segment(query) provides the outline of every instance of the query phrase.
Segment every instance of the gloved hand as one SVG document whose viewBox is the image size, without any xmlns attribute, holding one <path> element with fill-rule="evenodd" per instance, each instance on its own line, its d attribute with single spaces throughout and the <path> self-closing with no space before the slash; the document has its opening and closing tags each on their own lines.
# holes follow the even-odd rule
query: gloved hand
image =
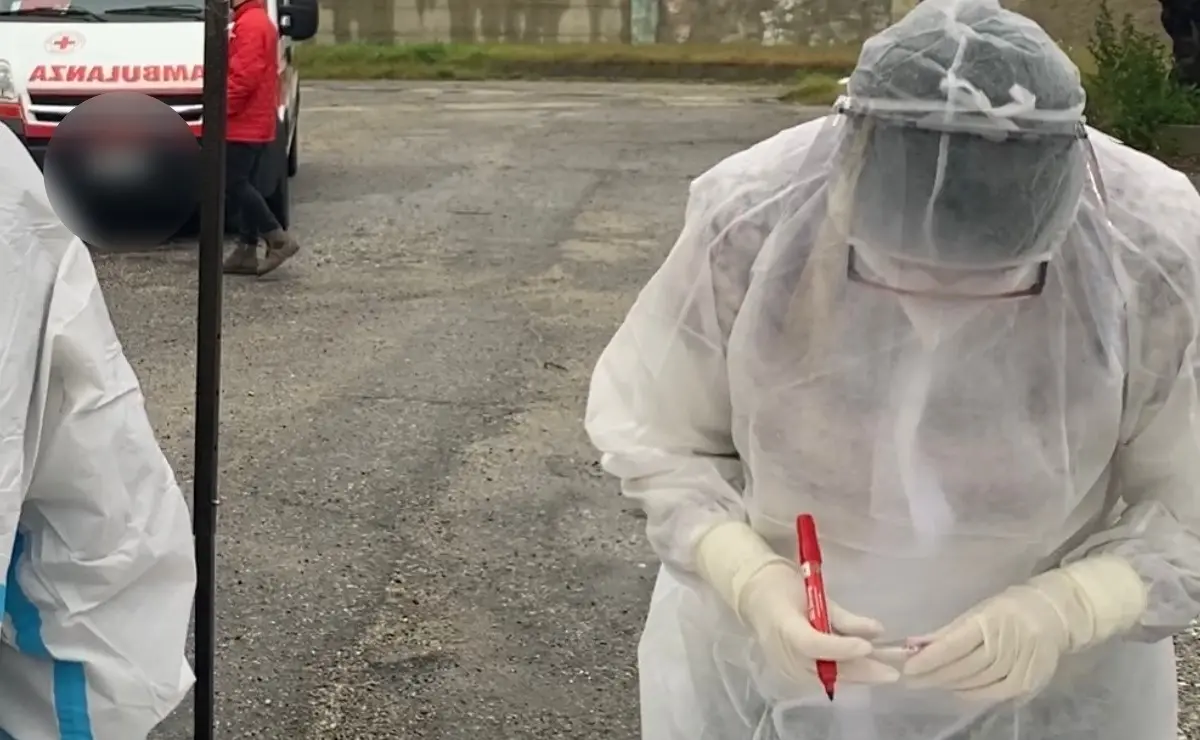
<svg viewBox="0 0 1200 740">
<path fill-rule="evenodd" d="M 900 678 L 899 670 L 867 658 L 873 649 L 870 640 L 883 634 L 884 629 L 877 621 L 853 615 L 832 603 L 828 604 L 831 626 L 837 634 L 829 635 L 815 630 L 808 621 L 805 587 L 797 566 L 773 552 L 762 538 L 745 523 L 737 522 L 718 525 L 702 537 L 696 549 L 696 559 L 701 576 L 715 589 L 756 637 L 767 659 L 776 670 L 797 683 L 808 683 L 815 680 L 816 660 L 837 661 L 839 682 L 867 684 L 893 683 Z"/>
<path fill-rule="evenodd" d="M 1053 678 L 1062 655 L 1080 652 L 1128 631 L 1137 624 L 1147 607 L 1146 587 L 1134 569 L 1120 557 L 1102 554 L 1043 574 L 987 600 L 931 636 L 919 638 L 929 644 L 907 661 L 903 669 L 909 686 L 946 689 L 965 699 L 988 703 L 1029 700 L 1047 687 Z"/>
</svg>

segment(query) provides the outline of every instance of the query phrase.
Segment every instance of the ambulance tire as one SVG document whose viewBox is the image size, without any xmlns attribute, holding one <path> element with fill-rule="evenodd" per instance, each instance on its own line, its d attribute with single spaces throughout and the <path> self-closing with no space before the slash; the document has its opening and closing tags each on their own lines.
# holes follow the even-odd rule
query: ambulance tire
<svg viewBox="0 0 1200 740">
<path fill-rule="evenodd" d="M 287 175 L 285 170 L 281 170 L 281 176 L 278 180 L 276 190 L 266 199 L 269 207 L 282 228 L 287 229 L 290 225 L 290 202 L 289 183 L 290 179 Z"/>
<path fill-rule="evenodd" d="M 295 129 L 294 129 L 288 151 L 287 166 L 287 173 L 288 177 L 293 177 L 297 174 L 299 165 L 298 158 L 298 121 Z"/>
</svg>

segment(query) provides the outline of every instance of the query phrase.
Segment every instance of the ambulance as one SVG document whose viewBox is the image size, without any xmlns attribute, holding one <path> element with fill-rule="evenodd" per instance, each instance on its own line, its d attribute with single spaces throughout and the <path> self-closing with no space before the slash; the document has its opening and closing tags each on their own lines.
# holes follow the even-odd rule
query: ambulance
<svg viewBox="0 0 1200 740">
<path fill-rule="evenodd" d="M 0 0 L 0 122 L 18 135 L 41 166 L 57 125 L 78 105 L 96 95 L 116 91 L 133 91 L 153 96 L 172 107 L 198 137 L 201 131 L 205 0 Z M 265 0 L 267 10 L 281 32 L 278 72 L 280 99 L 276 145 L 269 167 L 264 167 L 259 186 L 285 229 L 290 221 L 289 179 L 298 169 L 300 95 L 298 74 L 294 61 L 295 43 L 312 38 L 317 32 L 318 15 L 317 0 Z"/>
</svg>

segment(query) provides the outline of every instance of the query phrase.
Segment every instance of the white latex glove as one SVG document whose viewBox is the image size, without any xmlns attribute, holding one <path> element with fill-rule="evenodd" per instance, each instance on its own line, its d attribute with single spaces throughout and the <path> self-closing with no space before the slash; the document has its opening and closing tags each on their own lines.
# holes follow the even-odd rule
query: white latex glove
<svg viewBox="0 0 1200 740">
<path fill-rule="evenodd" d="M 968 700 L 993 704 L 1012 700 L 1020 703 L 1037 695 L 1052 681 L 1062 655 L 1080 652 L 1128 631 L 1136 625 L 1147 607 L 1147 592 L 1141 578 L 1124 559 L 1103 554 L 1043 574 L 987 600 L 936 633 L 920 639 L 929 643 L 904 664 L 905 684 L 920 688 L 942 688 Z"/>
<path fill-rule="evenodd" d="M 771 666 L 796 683 L 815 682 L 816 662 L 820 660 L 838 662 L 838 683 L 879 684 L 896 682 L 901 675 L 895 668 L 867 658 L 874 648 L 870 641 L 884 633 L 884 627 L 876 621 L 849 613 L 831 602 L 827 605 L 832 628 L 837 634 L 824 634 L 812 627 L 807 616 L 807 600 L 803 580 L 796 565 L 778 555 L 746 524 L 739 522 L 718 525 L 701 539 L 696 552 L 699 572 L 753 632 Z"/>
</svg>

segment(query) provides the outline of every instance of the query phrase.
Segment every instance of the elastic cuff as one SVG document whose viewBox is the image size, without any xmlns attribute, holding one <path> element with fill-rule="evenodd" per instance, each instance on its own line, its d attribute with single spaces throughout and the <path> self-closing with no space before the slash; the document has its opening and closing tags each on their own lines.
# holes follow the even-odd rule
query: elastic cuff
<svg viewBox="0 0 1200 740">
<path fill-rule="evenodd" d="M 730 608 L 740 616 L 740 597 L 747 583 L 767 566 L 775 564 L 783 564 L 794 568 L 795 564 L 779 555 L 769 547 L 765 540 L 746 523 L 737 521 L 718 524 L 703 535 L 696 546 L 695 558 L 698 571 L 702 578 L 714 588 Z"/>
<path fill-rule="evenodd" d="M 1139 623 L 1148 608 L 1148 590 L 1140 575 L 1125 559 L 1114 555 L 1103 554 L 1086 558 L 1065 567 L 1062 572 L 1071 577 L 1091 604 L 1094 616 L 1096 634 L 1093 641 L 1099 642 L 1129 631 Z"/>
</svg>

